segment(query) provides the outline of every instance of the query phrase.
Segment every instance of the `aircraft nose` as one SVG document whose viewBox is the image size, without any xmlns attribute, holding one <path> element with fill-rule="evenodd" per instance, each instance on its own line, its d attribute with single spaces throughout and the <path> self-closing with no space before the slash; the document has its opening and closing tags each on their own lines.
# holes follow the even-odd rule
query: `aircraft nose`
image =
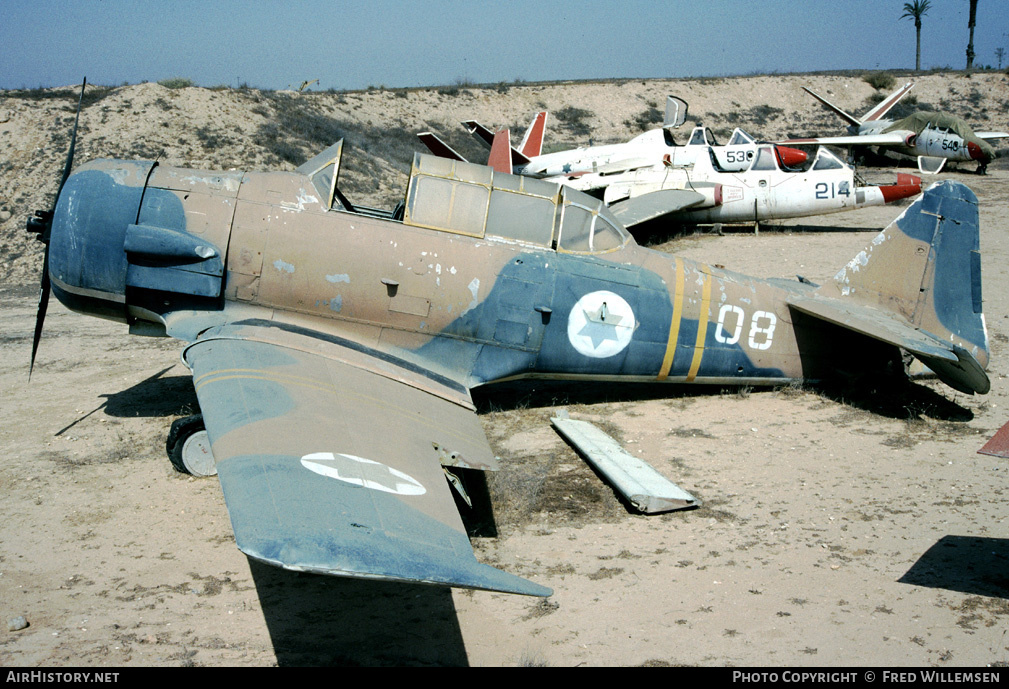
<svg viewBox="0 0 1009 689">
<path fill-rule="evenodd" d="M 981 146 L 972 141 L 968 141 L 966 145 L 967 145 L 968 152 L 970 159 L 982 162 L 989 162 L 986 155 Z"/>
<path fill-rule="evenodd" d="M 897 183 L 893 185 L 881 185 L 879 188 L 884 198 L 885 203 L 891 203 L 900 199 L 912 197 L 921 193 L 921 178 L 917 176 L 905 173 L 898 173 L 897 179 Z"/>
<path fill-rule="evenodd" d="M 782 146 L 776 146 L 779 155 L 780 161 L 783 167 L 796 167 L 805 163 L 808 158 L 807 153 L 801 150 L 794 148 Z"/>
<path fill-rule="evenodd" d="M 136 222 L 151 162 L 100 160 L 86 164 L 69 177 L 60 193 L 53 218 L 49 262 L 49 270 L 54 295 L 70 309 L 116 320 L 126 321 L 125 289 L 127 264 L 124 243 L 127 227 Z"/>
</svg>

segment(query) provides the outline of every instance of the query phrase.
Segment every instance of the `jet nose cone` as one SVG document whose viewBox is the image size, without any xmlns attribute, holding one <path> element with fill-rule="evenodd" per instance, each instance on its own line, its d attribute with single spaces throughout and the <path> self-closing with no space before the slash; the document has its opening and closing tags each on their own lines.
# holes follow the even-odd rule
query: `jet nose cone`
<svg viewBox="0 0 1009 689">
<path fill-rule="evenodd" d="M 808 158 L 807 153 L 801 150 L 794 148 L 782 146 L 776 146 L 782 166 L 787 167 L 796 167 L 800 166 L 806 162 Z"/>
<path fill-rule="evenodd" d="M 917 176 L 905 173 L 898 173 L 897 184 L 885 186 L 879 186 L 880 190 L 883 195 L 885 203 L 890 203 L 900 199 L 912 197 L 921 193 L 921 178 Z"/>
<path fill-rule="evenodd" d="M 980 145 L 972 141 L 968 141 L 966 145 L 967 145 L 968 152 L 970 159 L 979 161 L 983 163 L 990 162 L 986 154 Z"/>
</svg>

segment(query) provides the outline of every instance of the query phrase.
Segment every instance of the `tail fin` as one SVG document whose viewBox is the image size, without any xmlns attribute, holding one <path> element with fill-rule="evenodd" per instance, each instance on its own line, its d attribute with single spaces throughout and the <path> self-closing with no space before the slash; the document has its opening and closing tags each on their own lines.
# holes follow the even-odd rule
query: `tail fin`
<svg viewBox="0 0 1009 689">
<path fill-rule="evenodd" d="M 492 131 L 475 120 L 467 120 L 462 123 L 467 132 L 475 136 L 483 143 L 489 147 L 493 145 L 494 134 Z"/>
<path fill-rule="evenodd" d="M 884 117 L 909 91 L 913 86 L 913 82 L 909 82 L 886 98 L 869 111 L 863 118 L 863 122 L 875 121 Z"/>
<path fill-rule="evenodd" d="M 464 158 L 436 135 L 431 132 L 420 132 L 418 137 L 427 147 L 433 154 L 439 157 L 450 159 L 462 162 L 467 162 Z"/>
<path fill-rule="evenodd" d="M 470 134 L 475 136 L 489 147 L 492 147 L 495 139 L 495 134 L 475 120 L 467 120 L 462 122 L 463 125 Z M 530 156 L 511 146 L 511 164 L 513 168 L 527 165 L 530 161 Z M 537 114 L 537 118 L 542 115 L 542 123 L 544 128 L 546 121 L 546 112 Z M 530 138 L 530 132 L 536 125 L 536 118 L 527 132 L 525 137 Z M 542 144 L 542 135 L 539 143 Z"/>
<path fill-rule="evenodd" d="M 988 338 L 982 308 L 977 197 L 966 186 L 952 181 L 936 182 L 832 279 L 810 295 L 789 296 L 788 303 L 798 310 L 905 349 L 915 355 L 945 383 L 964 393 L 987 393 L 991 385 L 984 371 L 989 361 Z"/>
<path fill-rule="evenodd" d="M 831 103 L 808 88 L 803 86 L 802 88 L 828 108 L 834 112 L 848 123 L 848 124 L 857 127 L 863 123 L 859 120 Z"/>
<path fill-rule="evenodd" d="M 518 150 L 528 158 L 532 158 L 541 155 L 545 132 L 545 128 L 548 114 L 545 110 L 537 113 L 526 131 Z"/>
<path fill-rule="evenodd" d="M 498 172 L 512 174 L 512 162 L 510 140 L 510 134 L 508 129 L 503 129 L 496 133 L 494 137 L 490 153 L 486 164 Z"/>
</svg>

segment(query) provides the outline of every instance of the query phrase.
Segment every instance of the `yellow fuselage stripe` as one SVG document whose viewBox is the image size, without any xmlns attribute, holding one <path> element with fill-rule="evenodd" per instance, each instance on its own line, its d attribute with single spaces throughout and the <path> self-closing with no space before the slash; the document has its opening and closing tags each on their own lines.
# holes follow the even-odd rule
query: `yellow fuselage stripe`
<svg viewBox="0 0 1009 689">
<path fill-rule="evenodd" d="M 672 365 L 675 353 L 682 315 L 684 284 L 684 272 L 683 261 L 679 258 L 675 258 L 676 282 L 674 286 L 674 297 L 673 311 L 665 353 L 657 379 L 662 381 L 667 378 Z"/>
<path fill-rule="evenodd" d="M 706 332 L 709 316 L 709 307 L 712 282 L 708 266 L 702 265 L 699 270 L 703 273 L 702 297 L 698 319 L 698 327 L 693 358 L 686 379 L 687 383 L 693 381 L 699 369 L 703 355 Z"/>
</svg>

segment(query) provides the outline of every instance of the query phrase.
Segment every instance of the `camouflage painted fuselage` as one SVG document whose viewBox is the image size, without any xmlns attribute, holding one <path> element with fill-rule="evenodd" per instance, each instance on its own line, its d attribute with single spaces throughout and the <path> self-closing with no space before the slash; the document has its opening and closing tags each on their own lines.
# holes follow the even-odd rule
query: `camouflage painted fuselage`
<svg viewBox="0 0 1009 689">
<path fill-rule="evenodd" d="M 520 376 L 646 380 L 677 382 L 758 384 L 819 377 L 843 361 L 864 359 L 874 348 L 867 337 L 792 309 L 788 301 L 839 291 L 833 283 L 822 288 L 801 282 L 760 280 L 637 246 L 620 228 L 606 250 L 566 250 L 562 218 L 533 242 L 493 234 L 490 220 L 474 232 L 416 226 L 417 198 L 407 198 L 406 221 L 352 211 L 334 201 L 331 207 L 307 175 L 299 173 L 210 173 L 131 162 L 102 161 L 85 166 L 70 178 L 61 203 L 54 229 L 51 272 L 58 297 L 71 307 L 132 322 L 135 332 L 168 334 L 192 341 L 206 328 L 224 323 L 255 322 L 290 332 L 312 332 L 423 367 L 467 387 Z M 895 230 L 887 246 L 889 255 L 928 258 L 930 240 Z M 979 328 L 958 329 L 935 320 L 930 329 L 957 332 L 958 342 L 987 364 L 987 341 Z M 913 289 L 900 315 L 910 322 L 930 319 L 921 303 L 928 295 Z M 568 190 L 556 197 L 557 217 L 570 205 L 598 203 Z M 925 262 L 914 271 L 920 283 Z M 867 297 L 845 294 L 851 302 Z M 165 249 L 169 239 L 180 247 Z"/>
</svg>

